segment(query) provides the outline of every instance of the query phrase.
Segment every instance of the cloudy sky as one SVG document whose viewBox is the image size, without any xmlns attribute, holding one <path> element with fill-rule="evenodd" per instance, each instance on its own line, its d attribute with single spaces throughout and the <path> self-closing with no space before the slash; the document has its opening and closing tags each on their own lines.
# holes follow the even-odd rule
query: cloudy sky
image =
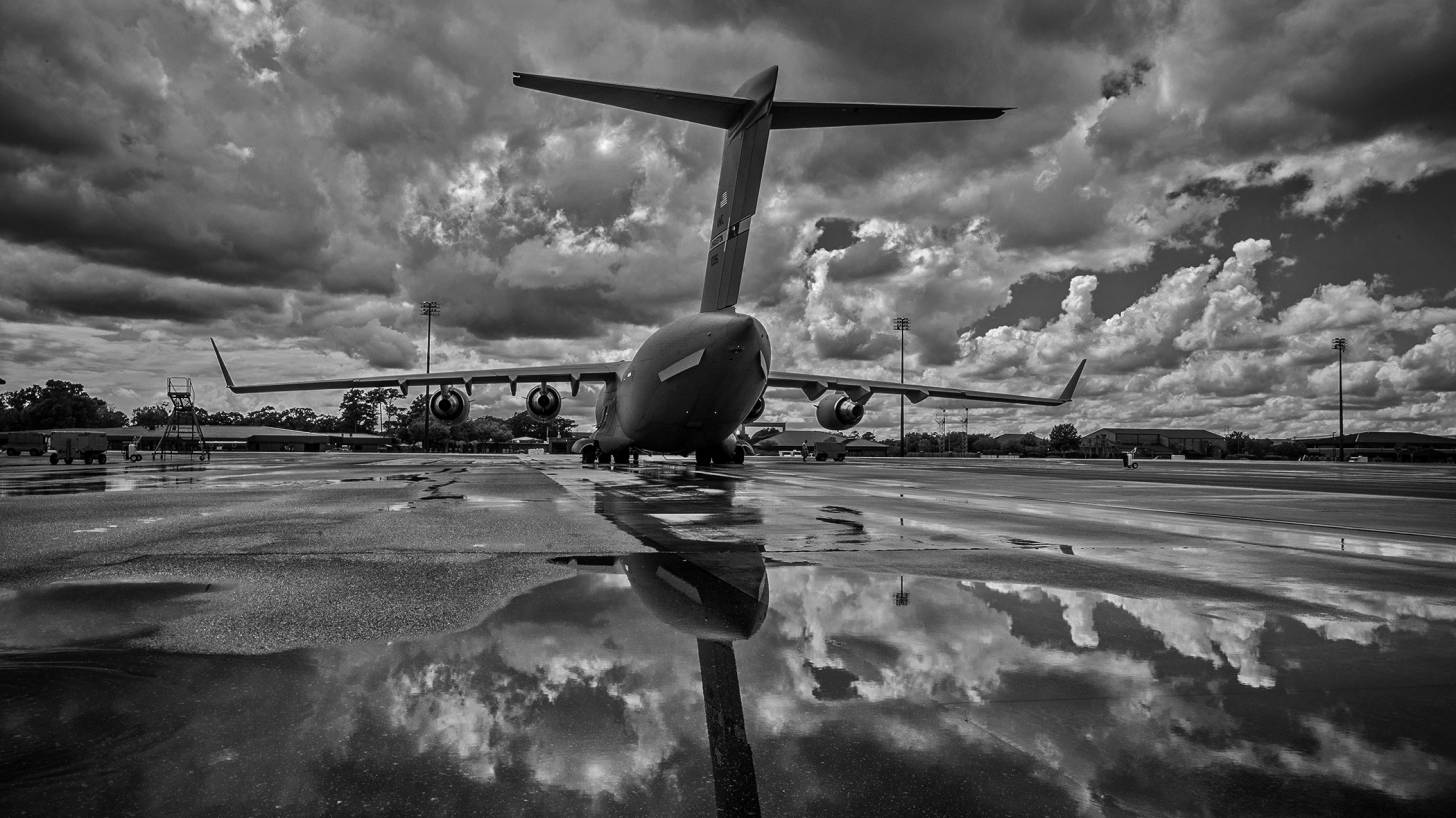
<svg viewBox="0 0 1456 818">
<path fill-rule="evenodd" d="M 626 358 L 655 327 L 697 306 L 722 135 L 714 130 L 513 88 L 513 69 L 727 94 L 766 65 L 780 65 L 780 98 L 1016 106 L 999 121 L 774 133 L 739 308 L 762 319 L 775 340 L 776 368 L 898 378 L 894 315 L 908 315 L 907 379 L 987 389 L 1055 393 L 1081 356 L 1090 359 L 1078 402 L 1064 410 L 973 408 L 971 431 L 1046 431 L 1052 424 L 1177 426 L 1274 436 L 1331 433 L 1335 416 L 1335 335 L 1350 339 L 1344 375 L 1348 428 L 1456 432 L 1456 55 L 1456 12 L 1439 0 L 1319 2 L 938 2 L 763 2 L 446 0 L 417 3 L 58 0 L 0 5 L 0 374 L 13 388 L 59 376 L 124 410 L 159 401 L 167 375 L 192 375 L 204 407 L 247 410 L 268 403 L 337 410 L 337 393 L 231 396 L 222 389 L 206 338 L 216 336 L 240 379 L 332 377 L 424 368 L 422 299 L 440 300 L 432 366 L 453 368 Z M 785 392 L 765 417 L 808 426 L 810 405 Z M 890 400 L 876 400 L 865 428 L 887 431 L 899 420 Z M 508 415 L 522 408 L 502 390 L 478 398 L 482 411 Z M 924 403 L 909 418 L 929 427 L 937 408 Z M 589 394 L 565 411 L 589 424 Z"/>
</svg>

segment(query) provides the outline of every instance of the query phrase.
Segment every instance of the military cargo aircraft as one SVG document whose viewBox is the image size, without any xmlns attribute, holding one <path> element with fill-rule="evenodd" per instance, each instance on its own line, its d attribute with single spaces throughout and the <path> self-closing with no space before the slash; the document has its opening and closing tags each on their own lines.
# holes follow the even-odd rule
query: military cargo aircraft
<svg viewBox="0 0 1456 818">
<path fill-rule="evenodd" d="M 999 107 L 776 101 L 777 66 L 748 79 L 731 97 L 521 73 L 512 77 L 516 86 L 719 128 L 726 132 L 700 309 L 653 332 L 629 360 L 608 362 L 369 376 L 356 378 L 244 385 L 235 384 L 214 341 L 214 350 L 228 388 L 235 393 L 394 387 L 406 395 L 411 385 L 437 389 L 427 401 L 430 413 L 451 424 L 466 419 L 474 386 L 507 383 L 514 396 L 521 384 L 535 384 L 526 396 L 526 409 L 539 420 L 553 419 L 561 410 L 561 395 L 552 384 L 566 384 L 574 397 L 584 382 L 602 384 L 595 406 L 596 432 L 576 446 L 584 462 L 626 462 L 634 451 L 694 455 L 698 465 L 741 463 L 746 449 L 734 432 L 761 415 L 767 388 L 797 388 L 817 404 L 816 419 L 826 429 L 840 431 L 859 424 L 869 397 L 881 393 L 904 396 L 917 403 L 929 398 L 1055 406 L 1069 402 L 1086 362 L 1082 360 L 1059 396 L 1041 397 L 773 370 L 770 339 L 759 320 L 735 311 L 751 221 L 756 209 L 770 130 L 994 119 L 1011 109 Z"/>
</svg>

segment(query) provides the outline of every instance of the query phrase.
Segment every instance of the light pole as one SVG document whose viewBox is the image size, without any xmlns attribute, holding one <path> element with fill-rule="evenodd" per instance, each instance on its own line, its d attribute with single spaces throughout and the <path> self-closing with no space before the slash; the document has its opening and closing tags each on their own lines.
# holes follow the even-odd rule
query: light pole
<svg viewBox="0 0 1456 818">
<path fill-rule="evenodd" d="M 904 334 L 910 327 L 910 318 L 898 316 L 893 319 L 893 328 L 900 333 L 900 385 L 904 385 Z M 905 420 L 905 396 L 900 394 L 900 439 L 901 457 L 906 457 Z"/>
<path fill-rule="evenodd" d="M 1337 336 L 1333 341 L 1332 348 L 1337 351 L 1338 359 L 1338 369 L 1339 419 L 1338 458 L 1341 463 L 1345 460 L 1343 420 L 1343 353 L 1346 348 L 1346 338 Z"/>
<path fill-rule="evenodd" d="M 432 317 L 440 312 L 440 307 L 437 301 L 423 301 L 420 306 L 420 313 L 427 317 L 427 348 L 426 373 L 430 373 L 431 342 L 432 338 Z M 428 452 L 429 442 L 430 408 L 429 404 L 430 386 L 426 383 L 425 394 L 427 398 L 424 415 L 424 450 Z"/>
</svg>

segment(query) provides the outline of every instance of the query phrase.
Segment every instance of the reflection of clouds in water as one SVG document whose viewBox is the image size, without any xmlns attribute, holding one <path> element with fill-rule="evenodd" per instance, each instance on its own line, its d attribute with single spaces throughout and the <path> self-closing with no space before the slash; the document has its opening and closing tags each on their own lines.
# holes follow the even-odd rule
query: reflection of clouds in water
<svg viewBox="0 0 1456 818">
<path fill-rule="evenodd" d="M 1003 583 L 984 583 L 986 588 L 1033 602 L 1050 597 L 1062 606 L 1064 620 L 1077 647 L 1095 648 L 1102 642 L 1093 622 L 1097 604 L 1106 603 L 1125 611 L 1145 627 L 1159 635 L 1165 647 L 1182 655 L 1207 661 L 1215 667 L 1222 667 L 1226 663 L 1236 669 L 1240 682 L 1251 687 L 1272 687 L 1276 684 L 1273 671 L 1257 659 L 1260 635 L 1266 621 L 1265 615 L 1256 611 L 1234 609 L 1227 606 L 1165 599 L 1144 599 L 1087 591 Z"/>
<path fill-rule="evenodd" d="M 1316 749 L 1309 753 L 1286 747 L 1271 747 L 1243 743 L 1228 754 L 1242 764 L 1268 763 L 1272 757 L 1292 775 L 1326 777 L 1353 786 L 1387 793 L 1401 799 L 1423 798 L 1451 790 L 1456 779 L 1456 763 L 1419 749 L 1408 740 L 1403 740 L 1394 747 L 1383 747 L 1340 728 L 1328 720 L 1307 715 L 1300 723 L 1317 741 Z"/>
<path fill-rule="evenodd" d="M 527 764 L 538 782 L 588 793 L 617 792 L 655 773 L 680 741 L 702 744 L 702 706 L 692 641 L 667 629 L 644 611 L 620 575 L 580 577 L 567 582 L 590 585 L 600 610 L 579 628 L 557 622 L 489 621 L 479 628 L 444 640 L 428 665 L 396 674 L 386 688 L 391 723 L 417 736 L 421 750 L 435 746 L 451 752 L 471 775 L 482 781 L 493 780 L 497 766 L 510 761 Z"/>
<path fill-rule="evenodd" d="M 979 584 L 907 577 L 910 606 L 893 605 L 900 578 L 812 568 L 786 568 L 772 572 L 773 606 L 759 635 L 737 644 L 744 708 L 755 753 L 850 734 L 869 738 L 881 752 L 922 760 L 964 757 L 969 765 L 1007 754 L 1031 764 L 1027 772 L 1055 785 L 1094 813 L 1110 767 L 1132 763 L 1172 778 L 1192 771 L 1231 767 L 1253 774 L 1325 779 L 1406 798 L 1429 794 L 1453 774 L 1452 764 L 1409 743 L 1386 748 L 1302 709 L 1319 705 L 1296 697 L 1276 705 L 1292 718 L 1256 729 L 1247 710 L 1231 710 L 1223 695 L 1233 678 L 1214 671 L 1228 665 L 1251 696 L 1277 695 L 1275 675 L 1258 655 L 1272 616 L 1225 601 L 1150 599 L 1005 583 Z M 683 754 L 707 754 L 699 676 L 692 639 L 657 622 L 618 575 L 590 575 L 544 588 L 530 616 L 506 609 L 473 631 L 442 640 L 429 662 L 398 669 L 387 685 L 391 722 L 417 735 L 420 747 L 447 748 L 478 780 L 489 781 L 502 762 L 522 763 L 539 781 L 585 793 L 618 792 L 659 775 L 671 780 Z M 1348 603 L 1352 618 L 1299 617 L 1326 640 L 1366 636 L 1364 628 L 1450 615 L 1450 605 L 1301 585 L 1303 598 Z M 1097 631 L 1101 603 L 1126 614 L 1170 652 L 1206 663 L 1206 674 L 1168 676 L 1161 659 L 1102 647 L 1127 640 Z M 1037 610 L 1059 611 L 1072 643 L 1025 640 L 1014 627 Z M 775 769 L 759 774 L 792 789 L 825 786 L 835 773 L 820 769 Z M 569 607 L 589 597 L 592 611 L 567 624 L 540 612 Z M 983 598 L 989 592 L 1013 596 L 1032 607 L 1002 611 Z M 825 696 L 821 684 L 836 678 L 843 695 Z M 863 776 L 883 762 L 865 758 Z M 1312 673 L 1317 654 L 1300 659 Z"/>
<path fill-rule="evenodd" d="M 890 603 L 899 586 L 898 576 L 849 577 L 829 572 L 797 571 L 774 573 L 774 605 L 769 624 L 782 640 L 781 655 L 794 680 L 796 695 L 808 697 L 817 683 L 804 663 L 855 670 L 853 657 L 838 647 L 847 639 L 882 640 L 898 649 L 893 662 L 875 668 L 877 678 L 860 678 L 854 688 L 865 700 L 960 701 L 981 699 L 982 691 L 993 686 L 1002 667 L 1014 663 L 1030 649 L 1010 635 L 1010 617 L 971 597 L 949 582 L 906 582 L 914 604 L 901 608 Z M 953 613 L 952 623 L 942 617 Z"/>
<path fill-rule="evenodd" d="M 1344 615 L 1301 615 L 1294 617 L 1327 639 L 1351 641 L 1363 645 L 1373 645 L 1381 629 L 1423 631 L 1431 622 L 1456 622 L 1456 603 L 1405 594 L 1372 592 L 1367 590 L 1308 583 L 1289 583 L 1287 593 L 1306 601 L 1340 611 Z"/>
<path fill-rule="evenodd" d="M 1258 654 L 1261 633 L 1266 622 L 1265 614 L 1256 611 L 1235 609 L 1222 605 L 1192 605 L 1172 600 L 1153 600 L 1129 598 L 1109 595 L 1106 601 L 1126 611 L 1146 627 L 1159 633 L 1168 648 L 1184 655 L 1208 660 L 1216 667 L 1221 667 L 1225 661 L 1237 671 L 1238 681 L 1246 686 L 1268 688 L 1276 684 L 1273 670 L 1259 661 Z"/>
</svg>

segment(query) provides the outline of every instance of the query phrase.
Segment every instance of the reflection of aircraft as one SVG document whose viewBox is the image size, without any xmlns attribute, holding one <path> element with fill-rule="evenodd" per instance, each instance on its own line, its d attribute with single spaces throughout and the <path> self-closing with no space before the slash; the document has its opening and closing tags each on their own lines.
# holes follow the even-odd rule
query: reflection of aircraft
<svg viewBox="0 0 1456 818">
<path fill-rule="evenodd" d="M 867 400 L 875 393 L 900 394 L 915 402 L 935 398 L 1056 406 L 1070 401 L 1085 359 L 1057 397 L 1039 397 L 771 370 L 771 343 L 761 322 L 735 311 L 751 219 L 756 209 L 769 132 L 779 129 L 994 119 L 1009 109 L 995 107 L 775 101 L 777 66 L 749 79 L 732 97 L 515 73 L 515 85 L 720 128 L 726 131 L 700 312 L 672 322 L 650 335 L 629 361 L 411 374 L 242 386 L 235 385 L 218 353 L 218 360 L 228 388 L 237 393 L 321 389 L 440 387 L 429 399 L 429 410 L 438 419 L 451 423 L 469 416 L 468 395 L 478 384 L 507 383 L 514 395 L 519 383 L 537 384 L 526 397 L 528 412 L 545 421 L 560 412 L 561 397 L 551 383 L 568 383 L 574 396 L 583 382 L 603 383 L 596 405 L 597 432 L 580 448 L 584 460 L 625 462 L 631 449 L 696 455 L 698 464 L 742 462 L 744 452 L 734 433 L 743 422 L 756 420 L 762 412 L 767 387 L 797 388 L 817 404 L 817 419 L 826 429 L 845 430 L 861 422 Z"/>
<path fill-rule="evenodd" d="M 753 637 L 768 612 L 767 566 L 757 543 L 719 539 L 710 532 L 728 531 L 753 511 L 732 506 L 732 482 L 725 481 L 710 494 L 688 487 L 676 496 L 640 496 L 640 487 L 598 487 L 597 511 L 624 531 L 659 551 L 625 556 L 591 555 L 553 558 L 553 562 L 592 571 L 625 573 L 635 592 L 654 615 L 673 628 L 695 638 L 697 643 L 718 815 L 759 815 L 760 811 L 752 750 L 746 735 L 733 641 Z"/>
</svg>

